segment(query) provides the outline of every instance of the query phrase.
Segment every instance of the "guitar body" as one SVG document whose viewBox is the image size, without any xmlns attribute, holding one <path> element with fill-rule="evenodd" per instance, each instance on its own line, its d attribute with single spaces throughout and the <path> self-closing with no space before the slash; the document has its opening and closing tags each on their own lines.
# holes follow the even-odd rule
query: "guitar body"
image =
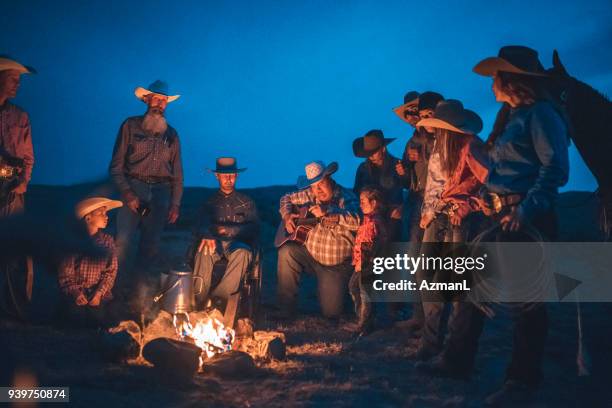
<svg viewBox="0 0 612 408">
<path fill-rule="evenodd" d="M 309 217 L 308 208 L 306 207 L 301 207 L 297 213 L 299 217 L 294 220 L 296 227 L 293 233 L 289 234 L 286 229 L 284 221 L 282 221 L 277 230 L 274 242 L 275 247 L 278 248 L 287 242 L 295 242 L 301 245 L 305 244 L 309 234 L 319 221 L 315 218 Z"/>
</svg>

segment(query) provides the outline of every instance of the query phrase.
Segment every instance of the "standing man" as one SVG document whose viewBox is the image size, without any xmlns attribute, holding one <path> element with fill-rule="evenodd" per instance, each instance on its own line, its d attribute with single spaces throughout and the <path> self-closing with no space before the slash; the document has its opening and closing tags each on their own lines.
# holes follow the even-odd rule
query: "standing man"
<svg viewBox="0 0 612 408">
<path fill-rule="evenodd" d="M 442 95 L 430 91 L 420 94 L 415 91 L 409 91 L 404 97 L 404 104 L 393 110 L 397 115 L 415 129 L 405 148 L 402 161 L 396 164 L 396 172 L 404 181 L 404 185 L 409 191 L 408 206 L 408 214 L 409 223 L 408 240 L 411 244 L 412 255 L 416 256 L 423 238 L 424 229 L 420 227 L 421 211 L 427 179 L 429 159 L 433 150 L 434 142 L 433 129 L 417 128 L 416 124 L 419 120 L 432 117 L 437 103 L 443 99 Z M 398 324 L 406 328 L 417 330 L 422 327 L 424 320 L 423 310 L 420 300 L 413 303 L 413 313 L 412 318 Z"/>
<path fill-rule="evenodd" d="M 8 101 L 15 98 L 19 88 L 21 75 L 35 73 L 34 69 L 25 66 L 9 58 L 0 58 L 0 217 L 7 217 L 23 212 L 25 203 L 24 197 L 30 180 L 34 161 L 30 122 L 27 113 L 19 107 Z M 9 313 L 23 317 L 25 304 L 31 299 L 33 280 L 33 273 L 31 260 L 17 259 L 4 260 L 0 266 L 0 309 L 4 309 Z"/>
<path fill-rule="evenodd" d="M 290 317 L 295 310 L 300 276 L 304 271 L 314 274 L 317 278 L 319 299 L 323 315 L 329 318 L 338 318 L 342 312 L 343 301 L 346 293 L 348 280 L 352 270 L 351 259 L 356 231 L 360 225 L 359 202 L 354 193 L 336 183 L 330 176 L 338 170 L 338 164 L 333 162 L 326 166 L 322 161 L 315 161 L 305 165 L 306 176 L 299 176 L 297 184 L 298 191 L 284 195 L 280 200 L 280 212 L 286 231 L 290 234 L 296 230 L 297 210 L 303 208 L 316 219 L 316 223 L 303 244 L 295 242 L 287 242 L 281 245 L 278 252 L 278 298 L 281 309 L 281 317 Z"/>
<path fill-rule="evenodd" d="M 389 153 L 386 147 L 395 138 L 385 138 L 381 130 L 376 129 L 368 131 L 363 137 L 355 139 L 353 143 L 353 152 L 356 157 L 367 158 L 359 166 L 356 173 L 355 182 L 353 191 L 358 195 L 365 186 L 374 186 L 382 192 L 384 205 L 386 209 L 383 215 L 388 226 L 387 228 L 389 241 L 401 241 L 401 235 L 403 203 L 403 180 L 396 172 L 395 165 L 401 161 Z"/>
<path fill-rule="evenodd" d="M 253 248 L 257 245 L 259 230 L 259 220 L 255 203 L 250 197 L 235 190 L 235 186 L 238 174 L 246 169 L 238 168 L 236 159 L 232 157 L 221 157 L 216 160 L 216 170 L 211 170 L 215 175 L 219 183 L 219 190 L 210 197 L 201 208 L 197 226 L 194 232 L 196 250 L 194 262 L 194 276 L 200 276 L 203 280 L 203 289 L 197 297 L 196 302 L 199 308 L 203 307 L 210 296 L 215 300 L 227 301 L 231 295 L 239 290 L 241 281 L 251 264 L 253 257 Z M 228 261 L 224 273 L 220 280 L 211 291 L 211 283 L 216 280 L 212 277 L 214 265 L 224 257 Z"/>
<path fill-rule="evenodd" d="M 118 211 L 117 226 L 117 245 L 120 263 L 124 261 L 130 240 L 134 232 L 139 228 L 141 235 L 137 259 L 146 265 L 152 265 L 158 254 L 161 235 L 166 223 L 174 224 L 179 216 L 179 210 L 183 189 L 183 174 L 180 151 L 180 145 L 177 131 L 167 123 L 164 115 L 167 104 L 176 100 L 180 95 L 169 95 L 167 83 L 157 80 L 146 89 L 141 87 L 136 88 L 135 93 L 136 97 L 145 103 L 148 108 L 144 116 L 129 117 L 120 127 L 109 168 L 110 175 L 120 192 L 124 206 Z"/>
</svg>

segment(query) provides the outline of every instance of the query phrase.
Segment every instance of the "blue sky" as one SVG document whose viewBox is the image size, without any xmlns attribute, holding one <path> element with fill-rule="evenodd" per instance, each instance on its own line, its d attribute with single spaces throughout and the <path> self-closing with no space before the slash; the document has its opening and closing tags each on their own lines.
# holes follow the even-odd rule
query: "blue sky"
<svg viewBox="0 0 612 408">
<path fill-rule="evenodd" d="M 490 90 L 491 80 L 472 74 L 471 67 L 482 58 L 496 54 L 502 44 L 523 44 L 537 49 L 545 66 L 550 66 L 552 50 L 557 48 L 569 72 L 605 93 L 612 94 L 612 4 L 608 1 L 575 2 L 541 1 L 464 1 L 403 2 L 387 1 L 231 1 L 223 2 L 187 1 L 17 1 L 2 4 L 0 54 L 8 54 L 38 69 L 39 75 L 23 77 L 21 90 L 16 102 L 31 114 L 36 158 L 33 182 L 48 184 L 71 184 L 105 177 L 118 127 L 126 117 L 143 113 L 145 106 L 134 97 L 133 89 L 162 78 L 182 97 L 168 107 L 167 116 L 181 136 L 186 186 L 214 186 L 215 179 L 203 169 L 212 166 L 217 155 L 237 155 L 240 165 L 250 168 L 238 181 L 244 187 L 294 183 L 306 162 L 315 159 L 339 161 L 338 181 L 351 187 L 359 160 L 352 155 L 351 142 L 372 128 L 381 128 L 387 136 L 399 138 L 389 146 L 392 153 L 399 156 L 412 130 L 391 112 L 408 90 L 434 90 L 463 101 L 465 105 L 481 114 L 486 125 L 482 134 L 486 138 L 498 107 Z M 571 179 L 566 189 L 593 190 L 596 184 L 575 150 L 571 149 Z"/>
</svg>

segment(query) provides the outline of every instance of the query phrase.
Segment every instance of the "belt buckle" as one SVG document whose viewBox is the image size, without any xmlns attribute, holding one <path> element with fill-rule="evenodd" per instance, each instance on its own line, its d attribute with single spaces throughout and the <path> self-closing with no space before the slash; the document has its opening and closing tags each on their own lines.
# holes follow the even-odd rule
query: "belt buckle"
<svg viewBox="0 0 612 408">
<path fill-rule="evenodd" d="M 486 200 L 488 204 L 495 214 L 497 214 L 501 212 L 503 207 L 501 197 L 496 193 L 492 192 L 488 192 L 486 195 Z"/>
<path fill-rule="evenodd" d="M 11 166 L 5 165 L 0 165 L 0 178 L 6 178 L 4 179 L 12 178 L 15 174 L 15 168 Z"/>
</svg>

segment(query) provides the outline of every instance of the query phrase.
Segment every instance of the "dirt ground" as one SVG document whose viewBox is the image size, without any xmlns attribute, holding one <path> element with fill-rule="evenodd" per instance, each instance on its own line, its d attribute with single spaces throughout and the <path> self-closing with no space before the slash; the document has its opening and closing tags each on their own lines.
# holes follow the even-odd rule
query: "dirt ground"
<svg viewBox="0 0 612 408">
<path fill-rule="evenodd" d="M 327 321 L 319 316 L 313 279 L 306 279 L 302 292 L 302 313 L 293 322 L 281 324 L 270 318 L 274 303 L 276 254 L 271 244 L 264 244 L 264 279 L 263 304 L 256 322 L 257 329 L 283 331 L 287 340 L 287 361 L 258 362 L 255 373 L 239 378 L 222 378 L 206 373 L 196 375 L 191 382 L 176 384 L 149 366 L 105 361 L 98 349 L 99 333 L 94 330 L 60 328 L 54 324 L 57 290 L 53 273 L 38 271 L 31 322 L 0 321 L 0 346 L 7 356 L 5 367 L 13 365 L 43 386 L 70 386 L 70 401 L 77 406 L 126 406 L 297 407 L 306 406 L 387 407 L 479 407 L 484 397 L 502 383 L 505 367 L 510 357 L 512 334 L 512 321 L 503 313 L 487 321 L 480 345 L 475 374 L 470 382 L 434 378 L 420 374 L 406 355 L 411 334 L 394 329 L 380 330 L 364 338 L 357 339 L 340 330 L 338 322 Z M 549 304 L 550 329 L 546 349 L 543 386 L 533 407 L 612 407 L 611 385 L 612 347 L 612 303 L 582 304 L 585 344 L 590 360 L 591 376 L 578 377 L 576 364 L 577 342 L 576 304 Z M 179 261 L 190 240 L 189 230 L 197 205 L 210 191 L 202 189 L 187 189 L 182 218 L 178 225 L 167 230 L 162 241 L 168 263 Z M 270 242 L 278 219 L 276 213 L 277 200 L 286 187 L 247 190 L 257 200 L 263 223 L 263 242 Z M 576 222 L 577 215 L 591 205 L 587 196 L 565 195 L 567 204 L 562 233 L 586 241 L 590 232 L 580 227 L 585 221 Z M 91 191 L 91 187 L 67 188 L 35 187 L 30 196 L 30 207 L 35 212 L 58 196 L 66 204 Z M 352 318 L 348 312 L 344 320 Z"/>
</svg>

